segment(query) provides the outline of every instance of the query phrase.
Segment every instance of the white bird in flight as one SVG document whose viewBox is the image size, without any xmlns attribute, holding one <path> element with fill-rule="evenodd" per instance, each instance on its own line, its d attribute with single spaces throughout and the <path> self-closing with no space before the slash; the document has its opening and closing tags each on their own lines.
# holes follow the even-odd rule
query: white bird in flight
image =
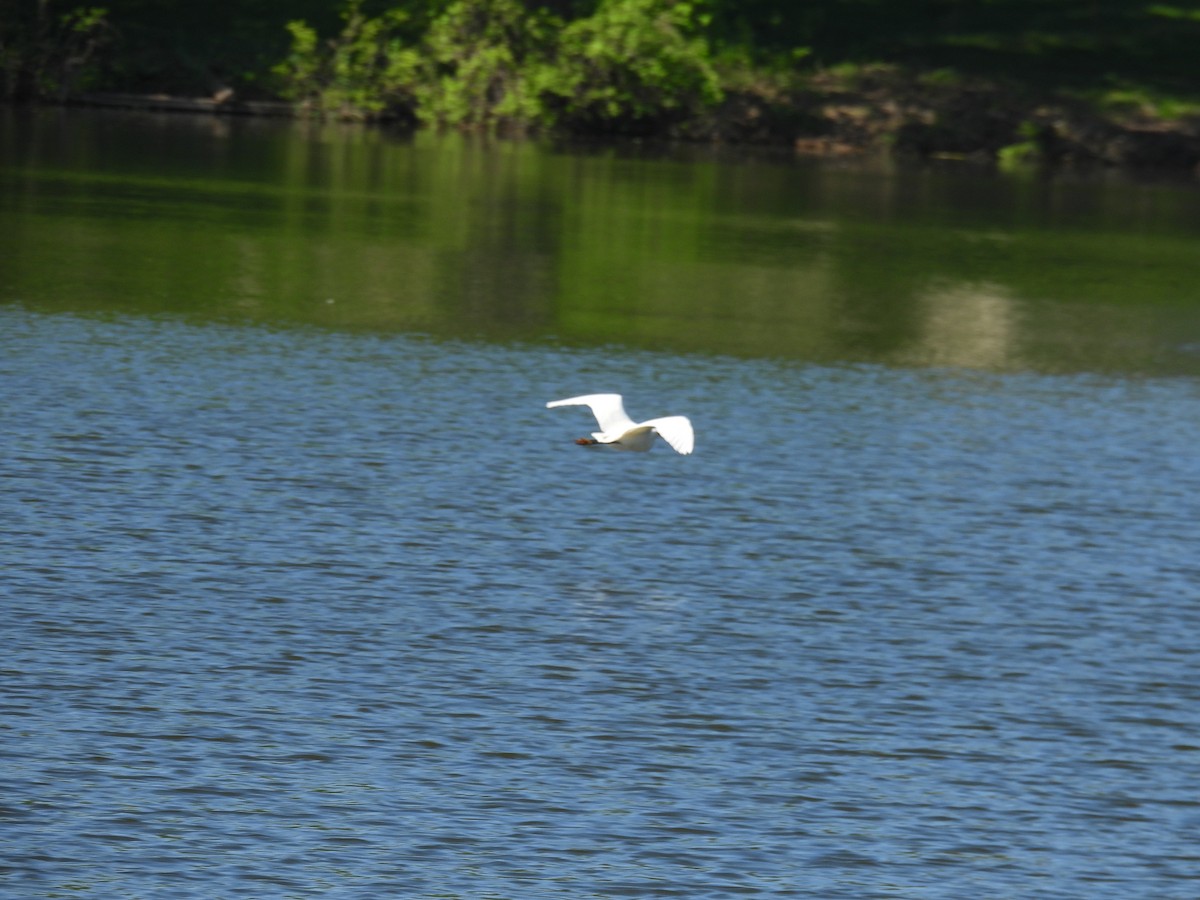
<svg viewBox="0 0 1200 900">
<path fill-rule="evenodd" d="M 591 438 L 578 438 L 575 443 L 582 445 L 606 445 L 620 450 L 647 451 L 651 449 L 656 434 L 680 454 L 692 454 L 694 446 L 694 434 L 690 420 L 684 416 L 672 416 L 652 419 L 636 424 L 625 412 L 620 393 L 586 395 L 547 403 L 547 408 L 566 406 L 588 406 L 594 414 L 601 430 L 592 434 Z"/>
</svg>

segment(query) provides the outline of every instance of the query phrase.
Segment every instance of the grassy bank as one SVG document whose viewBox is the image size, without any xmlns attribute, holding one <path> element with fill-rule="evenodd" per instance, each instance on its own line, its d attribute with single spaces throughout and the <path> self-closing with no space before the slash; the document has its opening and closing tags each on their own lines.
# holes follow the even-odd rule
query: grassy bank
<svg viewBox="0 0 1200 900">
<path fill-rule="evenodd" d="M 98 91 L 149 92 L 207 98 L 215 111 L 255 111 L 265 102 L 286 102 L 297 114 L 483 130 L 658 138 L 780 145 L 802 153 L 843 156 L 884 152 L 917 157 L 969 157 L 1006 164 L 1091 164 L 1195 171 L 1200 162 L 1200 91 L 1191 62 L 1200 28 L 1200 5 L 1132 5 L 1111 0 L 995 0 L 986 4 L 955 0 L 765 0 L 672 2 L 667 0 L 234 0 L 220 7 L 162 0 L 112 0 L 105 8 L 29 0 L 0 25 L 0 88 L 7 99 L 67 102 Z"/>
</svg>

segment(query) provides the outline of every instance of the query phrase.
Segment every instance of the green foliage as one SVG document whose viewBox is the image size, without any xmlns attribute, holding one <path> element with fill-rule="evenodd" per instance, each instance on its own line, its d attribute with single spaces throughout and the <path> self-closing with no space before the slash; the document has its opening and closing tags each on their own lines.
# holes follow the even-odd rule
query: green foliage
<svg viewBox="0 0 1200 900">
<path fill-rule="evenodd" d="M 326 61 L 318 51 L 318 37 L 316 31 L 303 21 L 292 21 L 285 26 L 292 39 L 291 51 L 287 59 L 275 67 L 275 72 L 281 80 L 280 94 L 290 100 L 306 100 L 323 86 Z"/>
<path fill-rule="evenodd" d="M 704 132 L 723 116 L 744 114 L 733 132 L 784 134 L 806 117 L 796 111 L 811 83 L 839 91 L 913 90 L 951 94 L 980 77 L 1011 85 L 1040 79 L 1065 84 L 1063 72 L 1094 93 L 1127 83 L 1165 100 L 1137 105 L 1161 118 L 1190 116 L 1196 107 L 1194 89 L 1181 79 L 1179 61 L 1195 52 L 1183 33 L 1197 20 L 1191 3 L 1176 2 L 1135 8 L 1113 2 L 1002 0 L 984 4 L 927 0 L 663 0 L 325 0 L 342 8 L 341 33 L 324 41 L 325 30 L 297 20 L 288 25 L 293 50 L 277 69 L 288 97 L 321 113 L 368 118 L 407 116 L 427 123 L 478 128 L 545 126 L 577 133 L 655 135 Z M 1157 86 L 1138 76 L 1124 81 L 1116 63 L 1163 75 Z"/>
<path fill-rule="evenodd" d="M 1100 109 L 1117 116 L 1140 116 L 1168 121 L 1177 121 L 1200 116 L 1200 102 L 1196 99 L 1187 99 L 1160 93 L 1141 88 L 1121 85 L 1099 93 L 1092 93 L 1090 98 Z"/>
<path fill-rule="evenodd" d="M 997 151 L 996 156 L 997 165 L 1001 170 L 1009 172 L 1021 171 L 1044 161 L 1044 156 L 1040 146 L 1036 141 L 1028 140 L 1002 147 Z"/>
<path fill-rule="evenodd" d="M 546 64 L 557 20 L 543 12 L 529 14 L 517 0 L 455 0 L 431 20 L 423 37 L 413 40 L 407 11 L 394 7 L 371 19 L 362 12 L 363 0 L 347 0 L 343 13 L 344 25 L 341 35 L 323 44 L 308 23 L 296 21 L 287 26 L 292 38 L 291 54 L 275 71 L 283 79 L 283 95 L 321 113 L 352 117 L 414 116 L 428 123 L 473 126 L 490 126 L 506 122 L 527 123 L 540 119 L 541 106 L 532 90 L 531 74 Z"/>
<path fill-rule="evenodd" d="M 108 20 L 108 10 L 100 7 L 77 7 L 55 15 L 52 3 L 45 0 L 31 13 L 26 9 L 10 18 L 0 19 L 0 97 L 19 100 L 52 98 L 61 100 L 78 90 L 87 87 L 95 73 L 98 54 L 110 42 L 112 30 Z"/>
<path fill-rule="evenodd" d="M 933 87 L 954 87 L 962 84 L 964 80 L 960 72 L 951 68 L 942 68 L 924 73 L 920 79 L 921 83 Z"/>
<path fill-rule="evenodd" d="M 528 11 L 518 0 L 452 0 L 431 22 L 420 41 L 405 41 L 406 13 L 396 8 L 370 19 L 362 11 L 363 0 L 347 0 L 342 34 L 324 44 L 304 21 L 288 24 L 293 46 L 288 59 L 275 70 L 283 79 L 285 96 L 320 112 L 378 118 L 407 110 L 424 122 L 473 127 L 550 124 L 579 132 L 659 132 L 721 100 L 721 89 L 704 41 L 694 34 L 704 18 L 693 4 L 665 0 L 603 0 L 594 15 L 567 24 L 545 10 Z"/>
<path fill-rule="evenodd" d="M 417 92 L 420 99 L 419 115 L 423 120 L 452 125 L 489 126 L 501 123 L 529 124 L 541 118 L 542 108 L 533 88 L 550 55 L 554 30 L 562 24 L 546 11 L 527 12 L 517 0 L 455 0 L 433 21 L 424 43 L 425 55 L 433 70 Z"/>
<path fill-rule="evenodd" d="M 323 46 L 314 30 L 302 21 L 291 21 L 286 27 L 292 38 L 291 54 L 274 71 L 283 81 L 282 95 L 314 110 L 350 118 L 412 114 L 423 62 L 416 50 L 406 44 L 402 38 L 408 15 L 401 9 L 388 10 L 378 17 L 368 18 L 362 11 L 362 0 L 348 0 L 343 11 L 344 26 L 340 35 Z"/>
<path fill-rule="evenodd" d="M 543 126 L 577 133 L 762 135 L 791 142 L 802 126 L 821 137 L 820 109 L 811 98 L 819 92 L 950 96 L 982 78 L 1014 96 L 1065 95 L 1122 122 L 1191 120 L 1200 108 L 1192 64 L 1200 34 L 1200 0 L 1148 0 L 1147 4 L 1100 0 L 988 0 L 463 0 L 226 0 L 222 4 L 153 0 L 10 0 L 0 18 L 0 99 L 61 99 L 85 89 L 208 94 L 233 86 L 241 98 L 280 94 L 317 114 L 370 119 L 399 117 L 459 127 Z"/>
<path fill-rule="evenodd" d="M 1148 6 L 1146 12 L 1152 16 L 1156 16 L 1168 19 L 1200 22 L 1200 10 L 1196 9 L 1186 9 L 1181 7 L 1162 4 Z"/>
<path fill-rule="evenodd" d="M 602 0 L 594 16 L 572 22 L 561 34 L 555 64 L 540 73 L 540 93 L 558 125 L 577 132 L 615 132 L 654 133 L 720 102 L 722 93 L 718 77 L 712 65 L 706 42 L 694 33 L 705 20 L 693 4 L 668 0 Z"/>
</svg>

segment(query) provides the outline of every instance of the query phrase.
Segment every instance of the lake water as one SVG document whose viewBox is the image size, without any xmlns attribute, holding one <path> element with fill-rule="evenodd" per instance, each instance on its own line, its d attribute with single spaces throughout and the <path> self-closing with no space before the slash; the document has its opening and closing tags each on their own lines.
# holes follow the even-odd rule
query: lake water
<svg viewBox="0 0 1200 900">
<path fill-rule="evenodd" d="M 416 897 L 1189 898 L 1200 881 L 1200 277 L 1200 195 L 1189 185 L 1000 178 L 974 171 L 860 171 L 687 152 L 513 145 L 268 123 L 54 113 L 0 118 L 0 616 L 6 648 L 0 660 L 0 895 L 15 897 Z M 697 453 L 618 454 L 571 444 L 594 427 L 585 409 L 544 409 L 545 401 L 598 390 L 623 391 L 634 418 L 687 413 L 697 428 Z"/>
</svg>

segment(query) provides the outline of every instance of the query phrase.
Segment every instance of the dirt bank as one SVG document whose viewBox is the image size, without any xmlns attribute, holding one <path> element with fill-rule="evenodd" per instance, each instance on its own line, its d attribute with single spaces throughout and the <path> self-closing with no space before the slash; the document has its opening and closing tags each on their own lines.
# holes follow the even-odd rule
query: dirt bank
<svg viewBox="0 0 1200 900">
<path fill-rule="evenodd" d="M 841 157 L 883 152 L 914 158 L 970 158 L 1004 164 L 1097 165 L 1136 169 L 1157 169 L 1200 173 L 1200 115 L 1168 119 L 1133 104 L 1106 112 L 1079 99 L 962 80 L 940 82 L 882 67 L 853 76 L 817 75 L 800 89 L 784 90 L 760 87 L 728 92 L 722 105 L 707 122 L 690 125 L 693 138 L 708 137 L 732 143 L 788 144 L 799 154 Z"/>
<path fill-rule="evenodd" d="M 723 102 L 704 117 L 676 125 L 669 137 L 693 141 L 788 147 L 797 154 L 833 158 L 885 154 L 914 159 L 969 159 L 1003 165 L 1094 166 L 1200 174 L 1200 115 L 1166 118 L 1143 106 L 1132 105 L 1107 112 L 1076 98 L 1001 87 L 991 83 L 921 77 L 883 66 L 846 75 L 814 75 L 798 86 L 780 87 L 762 84 L 727 90 Z M 166 95 L 90 94 L 72 99 L 75 104 L 228 115 L 296 115 L 299 111 L 285 103 L 241 100 L 230 92 L 212 98 L 189 98 Z"/>
</svg>

